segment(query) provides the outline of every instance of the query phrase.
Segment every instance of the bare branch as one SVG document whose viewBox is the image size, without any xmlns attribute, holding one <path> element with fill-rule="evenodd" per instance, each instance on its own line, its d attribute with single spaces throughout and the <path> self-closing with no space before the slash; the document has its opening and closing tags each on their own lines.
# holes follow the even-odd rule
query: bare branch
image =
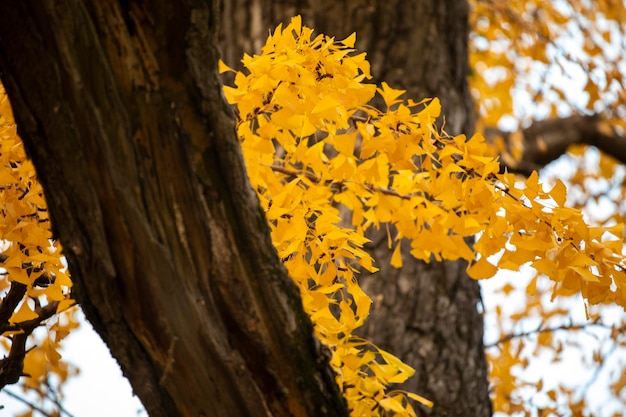
<svg viewBox="0 0 626 417">
<path fill-rule="evenodd" d="M 596 368 L 593 374 L 585 384 L 580 393 L 580 398 L 585 398 L 590 388 L 595 384 L 599 377 L 602 371 L 606 368 L 606 364 L 608 363 L 608 358 L 614 354 L 617 349 L 617 345 L 615 343 L 603 356 L 602 360 Z"/>
<path fill-rule="evenodd" d="M 538 328 L 524 332 L 507 334 L 494 342 L 484 345 L 485 348 L 491 348 L 508 342 L 514 339 L 531 336 L 542 333 L 550 333 L 560 331 L 569 331 L 584 330 L 592 327 L 596 327 L 608 330 L 612 330 L 613 326 L 595 321 L 594 322 L 578 324 L 570 324 L 551 327 L 542 327 L 541 324 Z M 616 329 L 620 332 L 626 331 L 626 325 Z"/>
<path fill-rule="evenodd" d="M 550 162 L 564 154 L 571 145 L 580 144 L 591 145 L 626 165 L 626 138 L 615 130 L 610 123 L 599 115 L 576 115 L 568 117 L 544 120 L 535 122 L 521 132 L 524 139 L 524 151 L 520 162 L 514 166 L 507 166 L 508 171 L 528 175 L 534 170 L 541 169 Z M 499 136 L 503 138 L 509 144 L 512 132 L 505 132 L 496 128 L 488 127 L 484 133 L 487 140 L 492 141 Z"/>
<path fill-rule="evenodd" d="M 18 382 L 19 378 L 24 375 L 23 371 L 24 359 L 27 353 L 26 344 L 28 337 L 36 327 L 40 326 L 43 322 L 55 314 L 58 305 L 57 301 L 50 303 L 43 307 L 36 308 L 37 318 L 12 325 L 7 322 L 0 324 L 4 327 L 3 332 L 7 330 L 21 330 L 22 332 L 14 335 L 12 338 L 11 348 L 8 356 L 0 360 L 0 389 L 8 385 Z M 12 283 L 12 289 L 16 282 Z"/>
<path fill-rule="evenodd" d="M 6 390 L 2 391 L 10 397 L 18 401 L 43 415 L 45 417 L 52 417 L 56 416 L 56 414 L 52 414 L 47 412 L 47 411 L 30 401 L 8 390 Z"/>
</svg>

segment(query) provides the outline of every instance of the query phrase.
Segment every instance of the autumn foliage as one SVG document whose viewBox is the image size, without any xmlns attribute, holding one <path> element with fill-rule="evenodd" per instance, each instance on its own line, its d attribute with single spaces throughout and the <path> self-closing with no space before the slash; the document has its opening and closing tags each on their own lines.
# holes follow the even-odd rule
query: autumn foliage
<svg viewBox="0 0 626 417">
<path fill-rule="evenodd" d="M 415 372 L 396 357 L 354 334 L 369 315 L 371 300 L 359 286 L 358 275 L 361 270 L 376 271 L 376 262 L 363 248 L 367 228 L 386 228 L 393 267 L 402 267 L 401 245 L 409 245 L 411 256 L 426 261 L 468 259 L 468 274 L 475 279 L 491 278 L 499 269 L 518 271 L 525 264 L 551 279 L 551 298 L 580 294 L 588 305 L 611 302 L 626 308 L 626 277 L 623 250 L 622 224 L 590 226 L 579 209 L 566 207 L 566 186 L 559 180 L 545 188 L 535 172 L 524 180 L 502 168 L 496 152 L 480 135 L 447 135 L 438 98 L 402 99 L 403 92 L 388 85 L 369 85 L 370 67 L 365 54 L 354 51 L 355 33 L 342 41 L 325 35 L 316 35 L 295 16 L 287 26 L 280 26 L 269 36 L 261 54 L 243 57 L 245 72 L 236 72 L 234 86 L 224 88 L 226 99 L 235 107 L 238 133 L 250 177 L 271 228 L 273 242 L 290 275 L 299 286 L 305 311 L 311 316 L 318 338 L 331 350 L 331 365 L 353 416 L 416 415 L 415 407 L 431 407 L 430 401 L 418 394 L 394 390 L 394 385 L 407 379 Z M 61 249 L 52 236 L 42 191 L 15 131 L 6 97 L 2 92 L 0 106 L 0 186 L 3 277 L 0 286 L 5 293 L 0 312 L 4 349 L 13 352 L 20 335 L 28 335 L 46 320 L 49 335 L 26 355 L 25 371 L 31 384 L 42 383 L 48 371 L 68 375 L 58 360 L 56 345 L 74 323 L 57 315 L 71 305 L 71 283 L 61 258 Z M 370 104 L 377 94 L 385 105 L 381 110 Z M 220 71 L 233 71 L 223 63 Z"/>
</svg>

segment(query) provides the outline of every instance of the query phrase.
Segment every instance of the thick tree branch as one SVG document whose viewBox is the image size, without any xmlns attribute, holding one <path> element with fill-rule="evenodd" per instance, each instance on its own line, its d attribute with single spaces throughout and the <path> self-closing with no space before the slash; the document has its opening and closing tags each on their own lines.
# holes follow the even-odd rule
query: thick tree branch
<svg viewBox="0 0 626 417">
<path fill-rule="evenodd" d="M 0 389 L 7 385 L 16 383 L 23 374 L 24 358 L 30 349 L 26 350 L 26 345 L 28 338 L 32 332 L 46 320 L 56 313 L 58 302 L 54 301 L 43 307 L 36 308 L 37 317 L 33 319 L 19 323 L 11 324 L 8 321 L 0 323 L 1 328 L 1 332 L 12 330 L 21 332 L 14 335 L 12 338 L 11 348 L 8 356 L 0 360 Z M 24 287 L 25 293 L 25 285 L 13 282 L 9 292 L 3 301 L 2 308 L 10 295 L 12 302 L 14 297 L 11 293 L 16 287 L 15 292 L 18 293 L 22 291 L 21 287 Z"/>
<path fill-rule="evenodd" d="M 580 144 L 592 145 L 626 165 L 626 138 L 611 127 L 610 123 L 598 115 L 576 115 L 568 117 L 544 120 L 535 122 L 521 132 L 524 140 L 524 150 L 521 159 L 517 165 L 506 165 L 507 169 L 512 172 L 528 175 L 534 170 L 539 170 L 552 161 L 564 154 L 571 145 Z M 487 139 L 492 141 L 498 136 L 502 137 L 506 143 L 510 144 L 513 133 L 489 127 L 484 132 Z"/>
<path fill-rule="evenodd" d="M 26 293 L 27 286 L 16 282 L 12 282 L 9 290 L 0 303 L 0 328 L 7 326 L 10 318 L 19 303 L 23 298 Z"/>
</svg>

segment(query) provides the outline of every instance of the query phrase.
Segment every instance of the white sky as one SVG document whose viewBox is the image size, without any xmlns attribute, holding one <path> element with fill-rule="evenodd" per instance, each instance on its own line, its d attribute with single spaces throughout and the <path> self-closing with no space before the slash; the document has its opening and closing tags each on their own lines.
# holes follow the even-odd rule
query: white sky
<svg viewBox="0 0 626 417">
<path fill-rule="evenodd" d="M 108 349 L 88 322 L 83 319 L 84 316 L 80 312 L 81 322 L 81 327 L 69 335 L 63 342 L 62 356 L 80 369 L 79 376 L 71 378 L 64 388 L 65 398 L 62 406 L 75 417 L 143 417 L 148 416 L 139 400 L 133 394 L 129 383 L 123 376 L 117 363 L 111 356 Z M 0 411 L 0 416 L 8 415 L 15 416 L 27 410 L 25 406 L 0 391 L 0 404 L 5 405 L 5 409 Z M 20 393 L 16 386 L 7 388 L 15 393 Z"/>
</svg>

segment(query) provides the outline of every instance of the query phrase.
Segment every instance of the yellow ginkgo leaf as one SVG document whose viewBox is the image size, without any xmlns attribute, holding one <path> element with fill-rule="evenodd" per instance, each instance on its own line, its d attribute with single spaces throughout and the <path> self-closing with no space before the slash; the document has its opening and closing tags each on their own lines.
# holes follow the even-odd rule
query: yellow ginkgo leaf
<svg viewBox="0 0 626 417">
<path fill-rule="evenodd" d="M 225 62 L 221 59 L 219 59 L 218 62 L 218 72 L 221 74 L 227 72 L 234 72 L 236 71 L 224 63 Z"/>
<path fill-rule="evenodd" d="M 10 321 L 13 323 L 19 323 L 38 318 L 38 315 L 33 311 L 25 300 L 22 304 L 20 308 L 12 315 Z"/>
<path fill-rule="evenodd" d="M 401 268 L 403 264 L 401 250 L 401 242 L 398 242 L 393 252 L 390 263 L 393 267 L 397 268 Z"/>
<path fill-rule="evenodd" d="M 433 408 L 434 404 L 433 402 L 423 397 L 413 393 L 407 392 L 406 395 L 410 398 L 424 405 L 429 408 Z"/>
<path fill-rule="evenodd" d="M 481 258 L 468 268 L 467 271 L 470 277 L 474 279 L 483 279 L 490 278 L 496 274 L 497 269 L 494 265 L 489 262 L 484 258 Z"/>
</svg>

